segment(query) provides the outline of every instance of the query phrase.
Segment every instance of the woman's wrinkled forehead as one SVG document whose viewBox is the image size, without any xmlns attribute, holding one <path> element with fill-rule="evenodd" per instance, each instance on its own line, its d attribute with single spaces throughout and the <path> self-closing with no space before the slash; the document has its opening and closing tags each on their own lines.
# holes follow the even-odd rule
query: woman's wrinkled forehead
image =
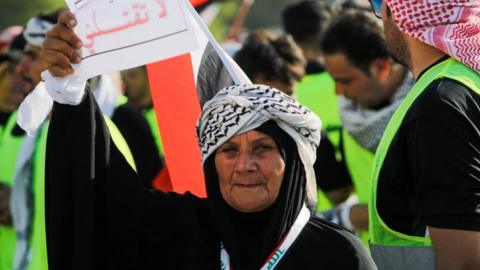
<svg viewBox="0 0 480 270">
<path fill-rule="evenodd" d="M 275 140 L 269 135 L 260 131 L 254 129 L 234 135 L 221 145 L 220 146 L 219 148 L 226 144 L 237 144 L 240 142 L 245 142 L 249 144 L 259 141 L 266 140 L 270 140 L 275 142 Z"/>
</svg>

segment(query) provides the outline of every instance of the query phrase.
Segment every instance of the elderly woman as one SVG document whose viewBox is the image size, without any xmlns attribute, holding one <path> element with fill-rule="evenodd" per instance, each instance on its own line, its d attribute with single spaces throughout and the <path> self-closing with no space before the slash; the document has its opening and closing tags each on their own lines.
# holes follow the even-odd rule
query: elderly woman
<svg viewBox="0 0 480 270">
<path fill-rule="evenodd" d="M 208 199 L 199 198 L 187 192 L 183 195 L 142 189 L 135 172 L 122 154 L 121 142 L 111 140 L 110 133 L 90 91 L 85 91 L 81 103 L 72 106 L 55 102 L 48 136 L 47 171 L 47 238 L 50 269 L 253 269 L 376 269 L 366 250 L 354 235 L 334 225 L 312 216 L 309 210 L 315 203 L 315 180 L 312 166 L 315 159 L 315 150 L 319 142 L 320 121 L 309 110 L 278 90 L 263 85 L 246 85 L 224 88 L 204 106 L 197 128 L 203 163 Z M 60 75 L 53 69 L 61 65 L 57 57 L 46 59 L 52 73 Z M 45 48 L 52 48 L 59 40 L 47 39 Z M 64 27 L 65 42 L 74 33 Z M 67 49 L 59 49 L 61 53 L 70 58 Z"/>
</svg>

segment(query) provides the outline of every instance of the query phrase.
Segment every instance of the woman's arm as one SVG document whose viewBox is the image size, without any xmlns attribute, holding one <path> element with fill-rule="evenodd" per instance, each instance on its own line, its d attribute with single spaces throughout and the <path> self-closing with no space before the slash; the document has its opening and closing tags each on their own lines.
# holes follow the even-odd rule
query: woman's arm
<svg viewBox="0 0 480 270">
<path fill-rule="evenodd" d="M 186 217 L 182 212 L 198 202 L 198 198 L 188 194 L 183 196 L 173 193 L 166 194 L 158 191 L 148 191 L 142 188 L 137 175 L 113 142 L 102 113 L 87 86 L 83 99 L 78 105 L 70 105 L 54 103 L 49 129 L 46 159 L 46 222 L 49 269 L 138 269 L 139 261 L 145 258 L 142 249 L 148 236 L 156 236 L 148 240 L 154 243 L 175 233 Z M 47 35 L 42 53 L 42 60 L 46 63 L 51 74 L 58 77 L 74 74 L 70 64 L 78 61 L 76 52 L 78 39 L 73 32 L 71 21 L 75 19 L 70 12 L 62 12 L 59 21 Z"/>
</svg>

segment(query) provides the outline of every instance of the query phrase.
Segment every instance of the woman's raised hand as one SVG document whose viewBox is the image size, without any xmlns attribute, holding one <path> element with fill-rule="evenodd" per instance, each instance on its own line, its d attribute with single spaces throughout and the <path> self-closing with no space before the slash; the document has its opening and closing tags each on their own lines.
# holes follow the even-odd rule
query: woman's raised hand
<svg viewBox="0 0 480 270">
<path fill-rule="evenodd" d="M 71 65 L 73 63 L 80 63 L 81 58 L 77 50 L 82 47 L 82 42 L 76 35 L 73 30 L 77 23 L 74 14 L 69 11 L 62 11 L 59 15 L 57 24 L 48 32 L 44 41 L 41 55 L 41 59 L 46 65 L 51 74 L 56 77 L 62 77 L 75 73 Z"/>
</svg>

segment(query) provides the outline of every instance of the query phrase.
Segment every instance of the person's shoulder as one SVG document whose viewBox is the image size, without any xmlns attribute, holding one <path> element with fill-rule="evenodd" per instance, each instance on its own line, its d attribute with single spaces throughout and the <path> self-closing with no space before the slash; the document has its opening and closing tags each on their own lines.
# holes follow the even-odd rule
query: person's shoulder
<svg viewBox="0 0 480 270">
<path fill-rule="evenodd" d="M 141 115 L 141 112 L 133 107 L 130 103 L 127 102 L 116 107 L 114 111 L 114 115 L 116 114 L 129 115 L 133 115 L 138 116 L 136 115 Z"/>
<path fill-rule="evenodd" d="M 449 116 L 445 112 L 451 111 L 460 112 L 467 115 L 472 113 L 476 114 L 480 114 L 480 96 L 467 86 L 459 81 L 449 78 L 444 77 L 436 80 L 429 84 L 427 87 L 412 106 L 412 114 L 425 117 L 436 117 Z"/>
<path fill-rule="evenodd" d="M 145 118 L 140 111 L 135 108 L 129 103 L 126 103 L 116 107 L 114 111 L 112 116 L 112 120 L 117 124 L 117 122 L 125 122 L 131 125 L 132 124 L 140 124 L 146 127 L 147 123 Z"/>
<path fill-rule="evenodd" d="M 321 245 L 327 244 L 331 248 L 346 249 L 351 251 L 358 248 L 362 252 L 365 248 L 357 236 L 343 228 L 335 224 L 315 216 L 310 219 L 310 220 L 306 228 L 311 234 L 320 239 L 329 239 L 329 241 L 318 241 L 318 244 Z"/>
<path fill-rule="evenodd" d="M 451 100 L 457 100 L 460 98 L 474 98 L 475 95 L 478 95 L 471 89 L 466 85 L 459 81 L 448 77 L 444 77 L 435 80 L 427 86 L 426 91 L 425 97 L 430 99 Z"/>
<path fill-rule="evenodd" d="M 317 262 L 316 265 L 328 269 L 347 269 L 364 270 L 377 269 L 369 253 L 366 248 L 357 236 L 339 226 L 324 220 L 317 217 L 312 217 L 305 228 L 298 240 L 297 249 L 301 252 L 301 256 L 307 261 L 313 260 Z"/>
</svg>

